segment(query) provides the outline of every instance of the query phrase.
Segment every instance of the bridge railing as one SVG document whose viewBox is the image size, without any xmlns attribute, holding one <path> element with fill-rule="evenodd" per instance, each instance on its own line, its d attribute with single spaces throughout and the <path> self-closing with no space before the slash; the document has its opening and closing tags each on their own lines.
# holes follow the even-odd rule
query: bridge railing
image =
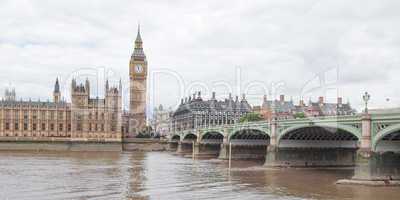
<svg viewBox="0 0 400 200">
<path fill-rule="evenodd" d="M 293 123 L 305 123 L 309 122 L 328 121 L 349 121 L 353 120 L 358 119 L 363 115 L 361 114 L 356 114 L 352 115 L 345 115 L 329 116 L 307 117 L 303 118 L 285 119 L 277 120 L 276 123 L 288 124 Z M 270 122 L 266 120 L 261 120 L 263 121 L 245 122 L 240 123 L 225 125 L 220 125 L 204 127 L 199 127 L 196 129 L 186 130 L 180 131 L 179 133 L 189 132 L 193 132 L 194 134 L 197 130 L 206 131 L 218 130 L 222 130 L 225 128 L 231 129 L 236 128 L 244 128 L 265 126 L 269 127 L 271 124 Z M 400 118 L 400 112 L 398 115 L 399 115 Z"/>
<path fill-rule="evenodd" d="M 233 139 L 229 141 L 232 145 L 247 146 L 265 146 L 269 144 L 269 140 L 263 140 L 259 139 L 255 140 L 237 139 Z"/>
<path fill-rule="evenodd" d="M 267 125 L 271 124 L 267 121 L 263 120 L 261 121 L 249 122 L 235 123 L 237 124 L 221 125 L 205 127 L 197 128 L 200 130 L 206 130 L 219 129 L 230 128 L 245 127 L 256 126 Z"/>
<path fill-rule="evenodd" d="M 314 121 L 327 121 L 331 120 L 336 121 L 341 121 L 357 119 L 358 118 L 362 116 L 358 114 L 354 114 L 356 115 L 346 115 L 328 116 L 308 117 L 303 118 L 285 119 L 275 121 L 278 123 L 297 122 Z"/>
<path fill-rule="evenodd" d="M 204 139 L 199 142 L 202 144 L 219 144 L 223 143 L 223 139 Z"/>
</svg>

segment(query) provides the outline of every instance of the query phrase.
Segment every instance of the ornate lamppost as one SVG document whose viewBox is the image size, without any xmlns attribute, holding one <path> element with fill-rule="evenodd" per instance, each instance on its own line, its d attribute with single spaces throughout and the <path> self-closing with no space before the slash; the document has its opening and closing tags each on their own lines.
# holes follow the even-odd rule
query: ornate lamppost
<svg viewBox="0 0 400 200">
<path fill-rule="evenodd" d="M 276 104 L 276 100 L 273 100 L 271 106 L 271 118 L 270 120 L 274 122 L 277 120 Z"/>
<path fill-rule="evenodd" d="M 365 114 L 368 114 L 368 102 L 370 99 L 370 94 L 367 92 L 365 92 L 363 96 L 363 98 L 365 105 L 365 111 L 364 109 Z"/>
</svg>

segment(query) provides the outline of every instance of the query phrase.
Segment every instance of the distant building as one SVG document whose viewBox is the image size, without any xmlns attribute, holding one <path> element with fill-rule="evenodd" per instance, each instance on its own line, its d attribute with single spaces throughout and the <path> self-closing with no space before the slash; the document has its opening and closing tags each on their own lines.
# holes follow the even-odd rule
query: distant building
<svg viewBox="0 0 400 200">
<path fill-rule="evenodd" d="M 338 97 L 336 103 L 328 103 L 324 101 L 324 97 L 319 97 L 318 102 L 313 102 L 310 100 L 307 106 L 302 102 L 300 102 L 300 110 L 297 111 L 300 112 L 304 112 L 307 117 L 329 116 L 344 115 L 352 115 L 356 113 L 356 109 L 355 111 L 352 107 L 351 109 L 350 103 L 343 103 L 342 98 Z"/>
<path fill-rule="evenodd" d="M 211 100 L 203 100 L 199 91 L 197 95 L 193 93 L 193 97 L 189 97 L 184 99 L 181 99 L 181 103 L 177 109 L 172 115 L 171 123 L 171 127 L 172 131 L 179 131 L 197 128 L 202 127 L 214 126 L 228 124 L 232 124 L 237 123 L 242 116 L 252 111 L 251 107 L 247 101 L 245 95 L 243 95 L 241 101 L 237 95 L 234 101 L 231 95 L 226 99 L 221 101 L 217 100 L 215 92 L 213 92 Z"/>
<path fill-rule="evenodd" d="M 15 101 L 16 99 L 16 93 L 14 88 L 12 89 L 6 89 L 5 92 L 4 99 L 7 101 Z"/>
<path fill-rule="evenodd" d="M 338 98 L 336 103 L 330 103 L 324 102 L 324 97 L 319 97 L 318 102 L 313 102 L 310 100 L 307 106 L 302 99 L 297 106 L 295 105 L 292 100 L 288 101 L 285 101 L 285 96 L 281 94 L 279 100 L 268 100 L 266 95 L 264 95 L 262 106 L 256 111 L 266 120 L 271 120 L 274 115 L 276 119 L 291 119 L 296 117 L 296 114 L 303 113 L 305 117 L 331 116 L 342 115 L 352 115 L 357 112 L 353 109 L 352 109 L 349 103 L 343 103 L 341 97 Z"/>
<path fill-rule="evenodd" d="M 252 112 L 255 113 L 261 114 L 261 106 L 252 106 Z"/>
<path fill-rule="evenodd" d="M 290 101 L 285 101 L 285 97 L 284 95 L 280 95 L 280 99 L 278 100 L 268 100 L 266 95 L 264 95 L 263 100 L 260 111 L 261 116 L 265 119 L 267 120 L 271 120 L 273 115 L 278 119 L 288 119 L 293 118 L 293 112 L 295 108 L 295 107 L 292 100 Z"/>
<path fill-rule="evenodd" d="M 150 123 L 153 129 L 154 134 L 157 135 L 162 136 L 166 136 L 169 131 L 170 125 L 170 121 L 171 109 L 166 109 L 161 105 L 157 106 L 159 107 L 154 108 L 153 114 Z"/>
</svg>

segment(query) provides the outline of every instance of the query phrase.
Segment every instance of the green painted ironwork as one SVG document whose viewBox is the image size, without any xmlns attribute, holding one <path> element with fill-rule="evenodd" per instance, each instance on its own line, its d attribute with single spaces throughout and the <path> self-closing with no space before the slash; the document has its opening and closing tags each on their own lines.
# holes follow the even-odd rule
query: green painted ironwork
<svg viewBox="0 0 400 200">
<path fill-rule="evenodd" d="M 281 138 L 286 134 L 297 129 L 311 127 L 319 127 L 336 128 L 352 134 L 357 137 L 360 142 L 362 138 L 362 124 L 363 114 L 358 115 L 344 116 L 333 116 L 309 118 L 293 119 L 281 120 L 274 121 L 277 125 L 276 133 L 277 143 L 278 145 Z M 170 134 L 171 139 L 175 135 L 180 135 L 181 140 L 189 134 L 194 134 L 201 139 L 203 135 L 212 132 L 217 132 L 223 135 L 227 143 L 231 137 L 239 131 L 244 130 L 257 130 L 271 137 L 272 132 L 271 123 L 267 121 L 258 121 L 256 122 L 247 122 L 228 125 L 209 127 L 195 129 L 182 131 Z M 385 112 L 381 113 L 376 113 L 370 114 L 371 124 L 371 149 L 374 151 L 379 141 L 387 135 L 400 130 L 400 112 Z"/>
</svg>

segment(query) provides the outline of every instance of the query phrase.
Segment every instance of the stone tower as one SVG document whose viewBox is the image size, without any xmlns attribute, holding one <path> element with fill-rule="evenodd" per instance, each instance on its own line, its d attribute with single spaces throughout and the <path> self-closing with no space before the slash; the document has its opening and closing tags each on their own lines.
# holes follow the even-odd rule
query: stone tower
<svg viewBox="0 0 400 200">
<path fill-rule="evenodd" d="M 15 89 L 6 89 L 5 92 L 5 100 L 8 101 L 15 101 L 16 99 L 16 94 Z"/>
<path fill-rule="evenodd" d="M 142 43 L 142 39 L 140 33 L 140 25 L 138 28 L 137 38 L 136 36 L 134 51 L 131 57 L 129 66 L 130 84 L 130 108 L 129 134 L 137 135 L 139 131 L 143 130 L 146 125 L 146 91 L 147 69 L 147 62 L 146 57 L 144 53 Z"/>
<path fill-rule="evenodd" d="M 53 96 L 53 100 L 55 103 L 59 103 L 61 99 L 61 94 L 60 90 L 59 81 L 57 77 L 56 82 L 54 87 Z"/>
<path fill-rule="evenodd" d="M 77 85 L 76 81 L 77 80 L 73 79 L 71 85 L 71 96 L 72 106 L 75 108 L 85 108 L 88 106 L 90 94 L 90 87 L 89 82 L 90 81 L 86 80 L 85 85 L 81 84 Z"/>
</svg>

